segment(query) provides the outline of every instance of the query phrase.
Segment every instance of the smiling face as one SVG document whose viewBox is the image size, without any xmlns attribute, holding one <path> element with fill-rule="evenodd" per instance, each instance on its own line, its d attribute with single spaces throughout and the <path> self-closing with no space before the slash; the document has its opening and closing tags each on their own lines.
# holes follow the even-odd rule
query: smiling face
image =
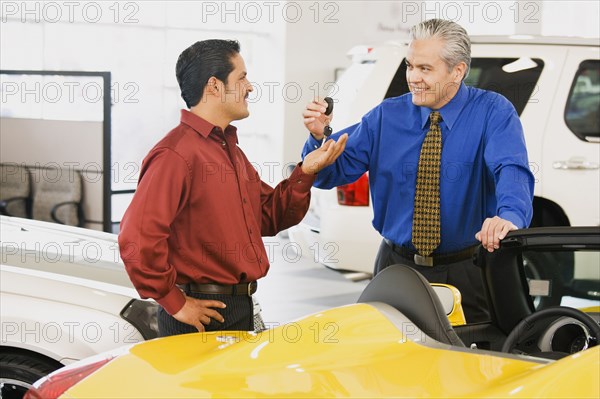
<svg viewBox="0 0 600 399">
<path fill-rule="evenodd" d="M 406 59 L 407 63 L 407 70 L 406 74 L 408 85 L 412 94 L 412 100 L 415 105 L 430 108 L 434 110 L 438 110 L 448 103 L 456 94 L 466 70 L 466 64 L 461 62 L 450 70 L 440 55 L 443 49 L 444 43 L 441 39 L 437 38 L 414 40 L 409 45 Z"/>
<path fill-rule="evenodd" d="M 238 120 L 243 119 L 249 116 L 248 102 L 247 100 L 249 93 L 253 91 L 253 87 L 248 80 L 246 68 L 243 58 L 238 53 L 230 58 L 233 69 L 228 76 L 226 84 L 219 82 L 223 90 L 220 91 L 221 95 L 221 101 L 223 105 L 222 111 L 226 115 L 227 119 L 234 120 Z"/>
</svg>

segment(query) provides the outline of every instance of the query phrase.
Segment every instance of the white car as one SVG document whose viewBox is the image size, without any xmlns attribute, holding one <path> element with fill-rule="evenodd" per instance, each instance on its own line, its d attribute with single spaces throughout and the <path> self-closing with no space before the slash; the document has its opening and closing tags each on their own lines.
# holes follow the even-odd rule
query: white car
<svg viewBox="0 0 600 399">
<path fill-rule="evenodd" d="M 600 224 L 600 129 L 599 125 L 600 99 L 600 54 L 598 41 L 593 39 L 557 38 L 526 37 L 472 37 L 472 65 L 465 84 L 502 93 L 513 103 L 523 124 L 531 168 L 536 180 L 532 227 Z M 331 190 L 314 189 L 310 209 L 302 223 L 289 230 L 290 239 L 300 245 L 303 254 L 313 255 L 322 263 L 330 268 L 356 271 L 371 274 L 381 237 L 372 227 L 373 211 L 369 193 L 368 174 L 364 174 L 357 182 Z M 408 43 L 388 43 L 380 46 L 355 48 L 349 53 L 354 60 L 338 81 L 334 91 L 329 94 L 336 101 L 332 126 L 335 132 L 360 121 L 361 117 L 386 98 L 407 93 L 405 57 Z"/>
<path fill-rule="evenodd" d="M 119 255 L 116 235 L 74 227 L 31 220 L 1 216 L 0 223 L 1 230 L 0 303 L 1 326 L 0 349 L 0 386 L 2 398 L 20 398 L 34 381 L 61 367 L 90 356 L 128 344 L 140 342 L 157 336 L 156 311 L 157 304 L 153 301 L 140 300 L 127 275 Z"/>
</svg>

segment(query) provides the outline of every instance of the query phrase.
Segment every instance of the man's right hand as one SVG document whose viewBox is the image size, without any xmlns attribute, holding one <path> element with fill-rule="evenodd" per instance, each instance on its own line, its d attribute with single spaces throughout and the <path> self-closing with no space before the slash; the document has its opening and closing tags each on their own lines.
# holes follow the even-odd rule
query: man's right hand
<svg viewBox="0 0 600 399">
<path fill-rule="evenodd" d="M 327 103 L 319 98 L 308 104 L 302 115 L 304 124 L 311 133 L 315 139 L 320 140 L 324 138 L 324 127 L 330 123 L 333 117 L 333 113 L 327 116 L 324 113 L 327 107 Z"/>
<path fill-rule="evenodd" d="M 212 318 L 218 322 L 223 323 L 224 319 L 221 314 L 211 308 L 225 308 L 226 306 L 223 302 L 212 300 L 201 300 L 186 296 L 186 301 L 183 307 L 176 313 L 172 316 L 177 320 L 184 323 L 195 326 L 200 333 L 206 331 L 204 326 L 209 324 Z"/>
</svg>

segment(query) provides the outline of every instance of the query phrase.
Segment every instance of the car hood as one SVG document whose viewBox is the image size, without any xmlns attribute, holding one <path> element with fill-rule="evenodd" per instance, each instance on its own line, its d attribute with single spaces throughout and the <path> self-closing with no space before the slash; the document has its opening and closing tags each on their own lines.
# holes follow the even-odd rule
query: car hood
<svg viewBox="0 0 600 399">
<path fill-rule="evenodd" d="M 3 274 L 8 274 L 27 276 L 31 279 L 53 281 L 59 286 L 66 285 L 79 286 L 138 298 L 138 296 L 130 281 L 120 258 L 117 240 L 117 235 L 91 230 L 38 221 L 2 216 L 0 221 L 1 235 L 1 244 L 0 251 Z M 3 284 L 2 288 L 3 292 L 12 292 L 18 288 L 11 284 Z M 29 285 L 33 294 L 36 290 L 35 286 Z"/>
<path fill-rule="evenodd" d="M 442 397 L 549 396 L 568 392 L 569 396 L 598 395 L 598 350 L 590 350 L 578 356 L 577 368 L 573 367 L 575 355 L 554 363 L 522 357 L 430 344 L 425 336 L 411 340 L 402 332 L 414 331 L 414 324 L 394 321 L 393 309 L 382 311 L 381 304 L 355 304 L 318 313 L 259 334 L 227 332 L 184 335 L 150 341 L 131 347 L 128 353 L 118 357 L 66 392 L 65 397 L 288 397 Z M 557 380 L 570 382 L 562 391 L 555 386 Z M 555 368 L 564 363 L 567 368 Z"/>
</svg>

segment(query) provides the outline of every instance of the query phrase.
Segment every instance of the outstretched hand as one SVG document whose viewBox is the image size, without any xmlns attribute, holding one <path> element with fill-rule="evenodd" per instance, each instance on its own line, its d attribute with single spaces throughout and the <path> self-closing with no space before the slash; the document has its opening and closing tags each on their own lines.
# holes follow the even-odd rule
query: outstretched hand
<svg viewBox="0 0 600 399">
<path fill-rule="evenodd" d="M 341 154 L 344 151 L 348 137 L 347 132 L 339 137 L 337 142 L 332 139 L 328 140 L 319 148 L 306 155 L 302 164 L 302 172 L 306 174 L 315 174 L 333 163 Z"/>
</svg>

